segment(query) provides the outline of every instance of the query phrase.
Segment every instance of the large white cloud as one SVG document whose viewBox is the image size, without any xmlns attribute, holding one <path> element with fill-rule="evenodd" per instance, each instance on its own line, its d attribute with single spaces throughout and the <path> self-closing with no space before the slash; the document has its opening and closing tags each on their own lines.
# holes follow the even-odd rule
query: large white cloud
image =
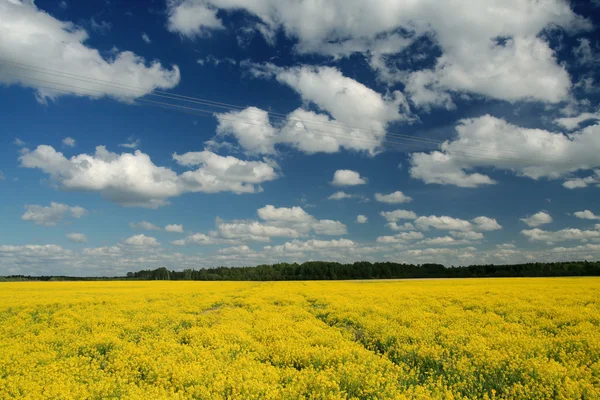
<svg viewBox="0 0 600 400">
<path fill-rule="evenodd" d="M 20 63 L 18 68 L 2 66 L 0 70 L 10 74 L 0 74 L 0 82 L 7 84 L 20 84 L 36 89 L 39 100 L 66 95 L 66 91 L 94 98 L 109 96 L 124 101 L 128 101 L 147 94 L 156 88 L 167 89 L 176 86 L 181 78 L 177 65 L 165 70 L 157 60 L 149 64 L 143 58 L 129 51 L 115 52 L 108 58 L 102 56 L 98 50 L 87 46 L 88 33 L 82 28 L 70 22 L 61 21 L 38 9 L 32 1 L 0 0 L 0 52 L 4 61 L 12 63 Z M 58 76 L 62 73 L 83 76 L 85 80 L 76 80 L 71 76 Z M 39 68 L 34 68 L 39 67 L 54 70 L 53 75 L 41 73 Z M 94 80 L 111 82 L 108 84 L 94 83 Z M 71 86 L 57 85 L 42 81 L 49 81 Z M 137 90 L 128 90 L 127 86 L 134 86 Z"/>
<path fill-rule="evenodd" d="M 215 14 L 215 9 L 226 11 L 243 10 L 258 18 L 251 28 L 262 33 L 268 43 L 274 44 L 275 33 L 281 28 L 288 37 L 297 38 L 296 51 L 342 57 L 357 53 L 364 54 L 381 78 L 389 82 L 404 81 L 414 103 L 420 105 L 452 106 L 452 92 L 466 92 L 484 95 L 510 101 L 535 99 L 554 103 L 565 98 L 571 85 L 570 78 L 564 67 L 558 63 L 548 43 L 540 34 L 546 30 L 561 27 L 570 32 L 590 28 L 591 24 L 574 14 L 568 4 L 562 0 L 537 1 L 531 0 L 483 0 L 476 2 L 426 0 L 417 2 L 408 0 L 378 0 L 366 3 L 358 0 L 338 0 L 317 4 L 311 0 L 292 1 L 256 0 L 251 2 L 238 0 L 184 0 L 167 3 L 171 17 L 184 10 L 190 10 L 188 19 L 180 21 L 169 20 L 169 28 L 189 36 L 212 29 L 222 29 L 222 23 Z M 442 52 L 432 68 L 412 73 L 396 66 L 395 56 L 419 52 L 412 45 L 425 37 Z"/>
<path fill-rule="evenodd" d="M 147 236 L 143 234 L 137 234 L 139 235 L 134 235 L 130 237 L 123 240 L 122 243 L 127 246 L 131 246 L 136 248 L 155 247 L 161 246 L 160 245 L 156 238 Z"/>
<path fill-rule="evenodd" d="M 61 203 L 51 202 L 50 206 L 30 205 L 25 205 L 26 211 L 21 217 L 22 220 L 31 221 L 38 225 L 51 226 L 55 226 L 57 223 L 68 215 L 74 218 L 79 218 L 87 214 L 87 210 L 79 206 L 69 206 Z"/>
<path fill-rule="evenodd" d="M 33 151 L 24 154 L 19 158 L 23 167 L 40 169 L 51 176 L 63 189 L 99 192 L 103 197 L 123 205 L 155 208 L 167 203 L 168 198 L 191 192 L 214 193 L 228 191 L 240 194 L 262 191 L 261 183 L 276 179 L 278 175 L 272 162 L 256 161 L 244 161 L 231 156 L 223 157 L 209 151 L 191 152 L 180 155 L 174 154 L 173 158 L 181 165 L 187 167 L 197 167 L 179 175 L 169 168 L 156 166 L 147 154 L 141 152 L 116 154 L 108 151 L 104 146 L 97 146 L 94 154 L 79 154 L 68 159 L 49 145 L 40 145 Z"/>
<path fill-rule="evenodd" d="M 463 187 L 472 187 L 496 183 L 489 176 L 473 171 L 478 168 L 489 167 L 512 171 L 518 175 L 536 179 L 542 178 L 557 179 L 579 170 L 588 170 L 600 165 L 600 160 L 597 155 L 600 151 L 600 124 L 589 126 L 577 132 L 567 135 L 539 129 L 523 128 L 488 115 L 477 118 L 461 120 L 456 127 L 458 138 L 444 142 L 441 147 L 441 151 L 434 151 L 430 153 L 415 153 L 411 155 L 411 176 L 427 183 L 448 184 Z"/>
<path fill-rule="evenodd" d="M 258 77 L 274 77 L 280 82 L 291 87 L 300 95 L 303 101 L 317 106 L 322 112 L 315 112 L 299 108 L 284 117 L 277 117 L 277 124 L 271 121 L 267 112 L 252 106 L 243 110 L 217 114 L 218 124 L 217 135 L 230 135 L 236 138 L 241 147 L 250 153 L 265 154 L 275 153 L 275 145 L 286 144 L 308 154 L 317 152 L 334 153 L 342 148 L 358 151 L 365 151 L 372 155 L 380 151 L 389 123 L 411 120 L 409 108 L 405 98 L 399 91 L 383 95 L 355 80 L 345 76 L 336 68 L 323 66 L 319 67 L 304 66 L 289 68 L 279 68 L 269 64 L 264 65 L 248 64 L 251 71 Z"/>
</svg>

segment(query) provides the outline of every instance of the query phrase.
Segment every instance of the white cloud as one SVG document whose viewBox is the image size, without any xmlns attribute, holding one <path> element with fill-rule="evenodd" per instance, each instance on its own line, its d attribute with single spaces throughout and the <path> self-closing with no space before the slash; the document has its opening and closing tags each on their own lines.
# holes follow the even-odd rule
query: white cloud
<svg viewBox="0 0 600 400">
<path fill-rule="evenodd" d="M 540 211 L 527 218 L 521 218 L 520 220 L 526 224 L 531 227 L 535 227 L 546 224 L 551 223 L 553 220 L 551 216 L 547 213 L 543 211 Z"/>
<path fill-rule="evenodd" d="M 475 224 L 475 230 L 487 231 L 491 231 L 498 230 L 502 229 L 502 226 L 497 223 L 496 219 L 493 219 L 488 217 L 482 216 L 480 216 L 475 218 L 471 221 Z"/>
<path fill-rule="evenodd" d="M 265 250 L 276 252 L 304 252 L 325 251 L 333 249 L 343 249 L 355 247 L 357 245 L 354 241 L 347 239 L 336 239 L 327 241 L 323 240 L 313 240 L 303 241 L 295 240 L 290 242 L 286 242 L 284 245 L 272 246 L 266 246 Z"/>
<path fill-rule="evenodd" d="M 407 222 L 401 225 L 398 225 L 397 222 L 390 222 L 386 224 L 387 225 L 385 226 L 394 231 L 411 231 L 416 229 L 414 225 L 411 223 Z"/>
<path fill-rule="evenodd" d="M 287 85 L 297 91 L 305 103 L 312 103 L 327 114 L 299 108 L 287 115 L 284 121 L 273 127 L 266 111 L 253 107 L 244 110 L 218 114 L 218 135 L 232 135 L 246 151 L 252 153 L 269 154 L 274 153 L 276 144 L 286 144 L 308 154 L 321 152 L 330 153 L 338 152 L 342 148 L 358 151 L 367 151 L 371 156 L 379 152 L 386 134 L 387 126 L 392 122 L 411 120 L 408 104 L 401 92 L 396 91 L 391 94 L 383 95 L 352 79 L 344 76 L 339 70 L 331 67 L 314 67 L 304 66 L 286 69 L 276 67 L 270 64 L 262 65 L 247 63 L 245 64 L 256 77 L 275 77 L 278 81 Z"/>
<path fill-rule="evenodd" d="M 439 230 L 462 231 L 470 231 L 474 230 L 485 231 L 489 231 L 502 229 L 495 219 L 483 216 L 477 217 L 471 220 L 471 222 L 457 218 L 446 216 L 435 216 L 421 216 L 415 219 L 415 225 L 419 228 L 425 230 L 429 229 L 431 227 Z"/>
<path fill-rule="evenodd" d="M 354 195 L 353 195 L 346 193 L 343 191 L 339 191 L 331 195 L 326 199 L 331 200 L 340 200 L 357 197 Z"/>
<path fill-rule="evenodd" d="M 386 195 L 379 193 L 375 193 L 375 199 L 380 202 L 391 204 L 396 204 L 412 202 L 412 198 L 403 194 L 401 191 L 397 191 Z"/>
<path fill-rule="evenodd" d="M 271 237 L 287 237 L 296 238 L 307 235 L 312 232 L 318 235 L 342 235 L 347 234 L 347 227 L 342 222 L 327 219 L 319 220 L 306 212 L 300 207 L 293 207 L 289 208 L 283 207 L 278 208 L 271 205 L 268 205 L 257 210 L 257 214 L 263 222 L 248 220 L 224 221 L 218 217 L 216 221 L 216 230 L 209 233 L 210 237 L 229 240 L 246 241 L 256 241 L 269 242 Z"/>
<path fill-rule="evenodd" d="M 592 212 L 589 210 L 585 210 L 583 211 L 579 211 L 574 213 L 574 214 L 577 218 L 591 220 L 600 220 L 600 216 L 596 215 Z"/>
<path fill-rule="evenodd" d="M 15 138 L 13 142 L 16 145 L 20 147 L 24 147 L 26 144 L 25 142 L 18 138 Z"/>
<path fill-rule="evenodd" d="M 575 56 L 578 63 L 584 65 L 592 65 L 600 63 L 600 55 L 599 53 L 600 49 L 598 45 L 592 46 L 590 40 L 586 38 L 579 38 L 578 40 L 579 44 L 573 48 L 573 52 Z"/>
<path fill-rule="evenodd" d="M 148 35 L 144 32 L 142 34 L 142 38 L 145 43 L 150 44 L 151 42 L 151 41 Z"/>
<path fill-rule="evenodd" d="M 521 233 L 531 241 L 543 241 L 549 244 L 562 241 L 577 240 L 586 241 L 590 239 L 600 238 L 600 231 L 596 230 L 584 230 L 568 228 L 557 231 L 545 231 L 538 228 L 528 230 L 522 230 Z"/>
<path fill-rule="evenodd" d="M 415 240 L 424 239 L 422 232 L 402 232 L 398 234 L 391 236 L 383 236 L 377 237 L 376 242 L 381 243 L 406 243 L 410 241 Z"/>
<path fill-rule="evenodd" d="M 488 167 L 512 171 L 518 175 L 537 180 L 541 178 L 556 179 L 579 170 L 586 170 L 600 166 L 600 161 L 597 156 L 600 151 L 600 124 L 587 127 L 580 131 L 567 135 L 536 129 L 523 128 L 508 123 L 501 119 L 486 115 L 478 118 L 461 120 L 456 129 L 459 138 L 444 143 L 439 151 L 428 153 L 412 153 L 410 175 L 427 183 L 448 184 L 464 187 L 473 187 L 496 182 L 487 176 L 472 171 L 477 168 Z"/>
<path fill-rule="evenodd" d="M 168 2 L 169 28 L 189 37 L 207 35 L 210 31 L 224 29 L 222 22 L 217 15 L 217 9 L 224 11 L 243 10 L 255 17 L 245 29 L 260 32 L 269 45 L 274 45 L 277 32 L 282 31 L 287 37 L 298 40 L 294 48 L 298 53 L 315 53 L 339 58 L 358 53 L 366 56 L 370 65 L 384 82 L 391 84 L 401 81 L 405 84 L 415 104 L 422 105 L 452 106 L 452 95 L 458 92 L 473 93 L 510 101 L 533 100 L 556 102 L 567 97 L 571 84 L 569 76 L 564 66 L 560 65 L 542 33 L 561 27 L 569 33 L 592 28 L 591 23 L 576 15 L 565 1 L 557 0 L 535 2 L 516 0 L 484 0 L 476 2 L 394 1 L 377 0 L 367 3 L 356 0 L 330 2 L 316 6 L 312 0 L 291 1 L 259 0 L 248 2 L 233 0 L 182 0 Z M 399 69 L 397 60 L 418 55 L 418 41 L 427 40 L 441 53 L 432 68 L 411 73 Z M 174 24 L 174 13 L 187 17 Z"/>
<path fill-rule="evenodd" d="M 401 219 L 410 219 L 412 220 L 417 218 L 417 216 L 414 212 L 406 210 L 404 210 L 398 209 L 400 210 L 396 210 L 388 212 L 381 212 L 380 215 L 384 217 L 388 222 L 396 222 Z"/>
<path fill-rule="evenodd" d="M 484 236 L 481 232 L 469 231 L 450 231 L 451 235 L 456 238 L 461 239 L 472 241 L 480 240 L 484 238 Z"/>
<path fill-rule="evenodd" d="M 365 184 L 367 183 L 366 179 L 360 176 L 358 172 L 350 170 L 337 170 L 334 174 L 333 180 L 332 180 L 331 184 L 335 186 L 353 186 Z"/>
<path fill-rule="evenodd" d="M 74 218 L 79 218 L 87 214 L 87 210 L 81 207 L 77 206 L 72 207 L 64 204 L 51 202 L 50 206 L 46 207 L 38 205 L 25 205 L 26 211 L 21 217 L 22 220 L 31 221 L 38 225 L 49 226 L 54 226 L 68 214 Z"/>
<path fill-rule="evenodd" d="M 219 249 L 218 252 L 220 254 L 238 254 L 249 253 L 253 251 L 246 245 L 241 245 L 239 246 L 235 246 L 227 248 Z"/>
<path fill-rule="evenodd" d="M 210 6 L 210 2 L 189 0 L 167 0 L 168 21 L 167 26 L 168 30 L 179 34 L 190 39 L 197 37 L 204 37 L 209 36 L 211 31 L 216 30 L 224 29 L 222 22 L 217 16 L 217 10 Z"/>
<path fill-rule="evenodd" d="M 130 223 L 129 226 L 134 229 L 140 229 L 156 231 L 160 231 L 162 229 L 161 228 L 149 222 L 145 221 L 141 221 L 141 222 L 134 223 Z"/>
<path fill-rule="evenodd" d="M 133 140 L 132 136 L 131 138 L 130 136 L 127 143 L 121 143 L 117 145 L 120 147 L 132 149 L 135 149 L 139 147 L 141 142 L 140 139 Z"/>
<path fill-rule="evenodd" d="M 69 147 L 75 147 L 76 143 L 75 139 L 74 139 L 70 137 L 67 137 L 62 140 L 63 145 Z"/>
<path fill-rule="evenodd" d="M 364 224 L 368 222 L 368 218 L 366 216 L 362 215 L 358 215 L 356 219 L 356 223 L 360 224 Z"/>
<path fill-rule="evenodd" d="M 170 242 L 172 245 L 181 246 L 193 244 L 200 245 L 208 245 L 220 243 L 220 241 L 210 237 L 207 235 L 200 233 L 195 233 L 188 236 L 184 239 L 181 239 Z"/>
<path fill-rule="evenodd" d="M 186 153 L 181 155 L 174 154 L 173 158 L 181 165 L 186 167 L 197 166 L 197 169 L 187 171 L 179 175 L 169 168 L 156 166 L 147 155 L 138 150 L 133 153 L 118 154 L 110 152 L 103 146 L 96 147 L 96 151 L 93 155 L 82 154 L 68 158 L 50 146 L 40 145 L 33 151 L 24 154 L 19 158 L 23 167 L 40 169 L 51 176 L 64 189 L 97 192 L 107 199 L 123 205 L 155 208 L 167 204 L 167 198 L 191 192 L 216 193 L 226 191 L 237 193 L 253 193 L 262 191 L 261 183 L 276 179 L 278 175 L 272 162 L 244 161 L 231 156 L 224 157 L 208 151 Z"/>
<path fill-rule="evenodd" d="M 421 246 L 449 246 L 469 244 L 471 240 L 465 239 L 456 239 L 452 237 L 448 236 L 443 237 L 427 238 L 416 243 L 416 245 Z"/>
<path fill-rule="evenodd" d="M 446 216 L 421 216 L 415 219 L 415 225 L 419 228 L 425 230 L 431 227 L 440 230 L 465 231 L 473 230 L 473 225 L 468 221 L 457 218 Z"/>
<path fill-rule="evenodd" d="M 579 127 L 582 122 L 593 120 L 600 120 L 600 112 L 595 113 L 585 112 L 573 117 L 564 117 L 555 119 L 554 123 L 568 130 L 573 130 Z"/>
<path fill-rule="evenodd" d="M 134 235 L 122 241 L 124 245 L 138 248 L 157 247 L 161 245 L 156 238 L 147 236 L 143 234 L 137 234 L 139 235 Z"/>
<path fill-rule="evenodd" d="M 568 189 L 574 189 L 585 188 L 590 185 L 594 185 L 600 187 L 600 169 L 595 169 L 593 175 L 588 176 L 584 178 L 575 178 L 569 179 L 563 182 L 562 186 Z"/>
<path fill-rule="evenodd" d="M 4 67 L 5 71 L 12 75 L 2 74 L 0 82 L 7 84 L 19 84 L 36 89 L 38 99 L 43 102 L 47 99 L 67 95 L 65 91 L 55 90 L 49 87 L 70 91 L 74 95 L 95 98 L 109 96 L 119 100 L 129 102 L 138 97 L 143 96 L 158 88 L 163 89 L 173 88 L 179 83 L 180 73 L 177 65 L 167 70 L 157 61 L 148 64 L 145 59 L 129 51 L 116 52 L 107 58 L 103 57 L 98 50 L 85 45 L 89 34 L 82 28 L 70 22 L 61 21 L 38 9 L 32 1 L 1 1 L 0 6 L 0 35 L 3 39 L 0 43 L 0 53 L 5 61 L 20 66 L 24 64 L 36 66 L 25 68 Z M 77 81 L 77 88 L 61 86 L 73 84 L 72 75 L 85 76 L 92 82 Z M 66 77 L 41 73 L 39 68 L 51 69 L 71 76 Z M 111 85 L 101 84 L 94 80 L 109 81 Z M 128 90 L 127 85 L 134 86 L 140 90 Z M 57 82 L 51 84 L 39 80 Z"/>
<path fill-rule="evenodd" d="M 166 232 L 181 233 L 183 233 L 183 225 L 181 224 L 168 224 L 170 225 L 166 225 L 164 229 L 165 229 Z"/>
<path fill-rule="evenodd" d="M 72 242 L 75 243 L 87 243 L 88 240 L 85 234 L 79 233 L 70 233 L 65 236 Z"/>
</svg>

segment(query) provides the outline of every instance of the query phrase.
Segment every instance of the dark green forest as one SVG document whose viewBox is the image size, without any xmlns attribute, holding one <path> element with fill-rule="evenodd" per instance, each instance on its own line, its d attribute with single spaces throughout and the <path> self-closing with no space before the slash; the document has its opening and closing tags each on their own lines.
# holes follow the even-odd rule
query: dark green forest
<svg viewBox="0 0 600 400">
<path fill-rule="evenodd" d="M 30 280 L 35 281 L 68 280 L 72 281 L 85 280 L 191 280 L 214 281 L 222 280 L 245 281 L 317 280 L 385 279 L 414 278 L 462 278 L 485 277 L 542 277 L 565 276 L 600 276 L 600 262 L 577 261 L 573 262 L 535 263 L 508 265 L 476 265 L 448 268 L 440 264 L 404 264 L 389 262 L 357 262 L 350 264 L 344 264 L 333 262 L 312 261 L 300 264 L 296 263 L 283 263 L 250 267 L 220 267 L 204 269 L 186 269 L 180 272 L 163 268 L 130 272 L 121 277 L 80 277 L 58 276 L 32 276 L 14 275 L 0 278 L 5 281 L 15 281 Z"/>
</svg>

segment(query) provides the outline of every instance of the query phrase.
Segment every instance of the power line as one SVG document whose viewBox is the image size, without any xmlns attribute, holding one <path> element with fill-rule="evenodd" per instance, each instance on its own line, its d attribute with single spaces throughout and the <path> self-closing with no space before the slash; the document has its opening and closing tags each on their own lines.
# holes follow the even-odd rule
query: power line
<svg viewBox="0 0 600 400">
<path fill-rule="evenodd" d="M 131 85 L 123 84 L 115 84 L 112 82 L 51 69 L 28 64 L 11 61 L 0 58 L 0 65 L 51 75 L 68 79 L 72 79 L 94 84 L 106 86 L 124 90 L 134 91 L 144 95 L 156 96 L 177 101 L 183 101 L 236 111 L 243 111 L 246 107 L 227 103 L 217 102 L 196 97 L 186 96 L 180 95 L 158 90 L 154 90 L 149 92 L 145 89 Z M 368 132 L 382 135 L 401 140 L 408 140 L 416 142 L 440 145 L 447 142 L 441 140 L 429 138 L 418 137 L 391 132 L 355 127 L 342 124 L 336 121 L 327 122 L 304 119 L 289 118 L 286 114 L 264 111 L 269 116 L 275 119 L 286 121 L 292 121 L 330 126 L 338 128 L 342 127 L 352 130 Z M 523 152 L 507 149 L 501 149 L 461 143 L 453 143 L 453 147 L 476 148 L 497 152 L 502 152 L 512 155 L 518 155 L 530 157 L 530 153 Z M 551 160 L 561 160 L 570 161 L 570 158 L 558 156 L 550 156 L 537 154 L 536 157 Z M 253 114 L 252 109 L 248 113 Z M 55 84 L 60 84 L 57 82 L 51 82 Z"/>
<path fill-rule="evenodd" d="M 288 125 L 288 129 L 293 129 L 299 132 L 306 132 L 327 137 L 332 137 L 349 141 L 367 143 L 377 146 L 385 146 L 399 149 L 395 146 L 415 146 L 422 148 L 426 145 L 432 146 L 434 143 L 412 143 L 402 142 L 402 140 L 415 140 L 413 139 L 394 138 L 401 141 L 392 141 L 383 137 L 383 141 L 370 140 L 367 138 L 358 138 L 346 134 L 310 128 L 300 129 L 296 126 L 290 127 Z M 52 81 L 36 78 L 0 71 L 0 74 L 16 77 L 23 80 L 43 82 L 61 86 L 70 87 L 78 90 L 67 90 L 36 84 L 39 87 L 44 87 L 53 90 L 81 95 L 81 91 L 102 93 L 101 94 L 106 96 L 106 91 L 81 87 L 60 82 Z M 171 108 L 207 114 L 198 116 L 214 117 L 214 111 L 195 108 L 181 105 L 139 98 L 134 101 L 162 105 Z M 463 156 L 469 158 L 487 160 L 501 160 L 514 161 L 516 158 L 501 157 L 497 155 L 491 157 L 470 153 L 446 150 L 446 154 Z M 220 119 L 235 122 L 241 122 L 251 125 L 268 127 L 265 122 L 237 116 L 229 116 L 232 118 L 227 118 L 223 116 L 219 116 Z"/>
</svg>

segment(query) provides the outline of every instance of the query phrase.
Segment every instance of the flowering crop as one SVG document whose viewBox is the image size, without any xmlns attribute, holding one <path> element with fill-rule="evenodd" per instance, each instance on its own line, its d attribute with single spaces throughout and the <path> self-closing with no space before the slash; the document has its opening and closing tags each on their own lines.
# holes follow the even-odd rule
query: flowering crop
<svg viewBox="0 0 600 400">
<path fill-rule="evenodd" d="M 221 399 L 475 399 L 600 399 L 600 278 L 495 279 L 325 282 L 46 282 L 0 283 L 0 399 Z"/>
</svg>

